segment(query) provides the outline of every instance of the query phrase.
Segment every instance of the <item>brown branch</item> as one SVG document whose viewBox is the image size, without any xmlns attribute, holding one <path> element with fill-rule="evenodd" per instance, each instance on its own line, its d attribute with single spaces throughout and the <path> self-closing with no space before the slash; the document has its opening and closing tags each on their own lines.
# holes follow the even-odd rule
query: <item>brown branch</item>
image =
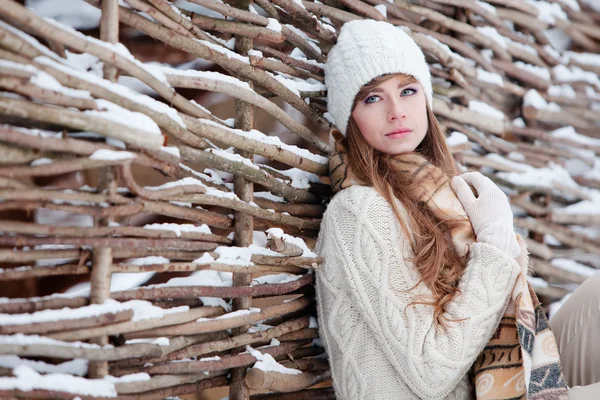
<svg viewBox="0 0 600 400">
<path fill-rule="evenodd" d="M 19 333 L 22 334 L 45 334 L 51 332 L 64 331 L 76 329 L 81 329 L 109 325 L 129 321 L 133 315 L 133 310 L 124 310 L 116 313 L 107 313 L 96 316 L 76 319 L 68 319 L 34 323 L 9 325 L 0 326 L 0 334 L 6 335 Z"/>
<path fill-rule="evenodd" d="M 146 238 L 169 238 L 174 239 L 178 237 L 184 239 L 213 242 L 227 245 L 232 243 L 231 239 L 219 235 L 197 232 L 193 232 L 181 231 L 179 237 L 175 231 L 164 229 L 147 229 L 142 227 L 124 226 L 112 227 L 108 226 L 98 227 L 58 226 L 45 225 L 16 221 L 0 221 L 0 231 L 7 232 L 30 235 L 51 235 L 57 237 L 63 236 L 84 237 L 91 237 L 114 236 L 125 237 L 130 236 Z M 0 198 L 4 198 L 2 190 L 0 192 Z M 68 195 L 72 193 L 64 193 Z"/>
<path fill-rule="evenodd" d="M 238 367 L 250 365 L 258 360 L 248 353 L 243 353 L 238 355 L 231 355 L 222 357 L 218 360 L 196 361 L 183 361 L 150 366 L 142 369 L 138 367 L 125 368 L 110 372 L 116 376 L 120 376 L 143 371 L 150 374 L 188 374 L 202 372 L 218 371 Z M 269 354 L 272 356 L 284 355 L 306 344 L 306 341 L 299 342 L 287 342 L 277 346 L 256 349 L 264 354 Z"/>
<path fill-rule="evenodd" d="M 282 295 L 298 289 L 313 282 L 313 275 L 307 274 L 298 279 L 290 282 L 278 284 L 260 284 L 253 286 L 234 286 L 230 287 L 224 286 L 220 287 L 216 286 L 173 286 L 165 287 L 155 286 L 143 287 L 124 291 L 112 292 L 111 298 L 121 301 L 136 299 L 147 300 L 155 298 L 178 298 L 199 297 L 203 296 L 210 297 L 232 298 Z"/>
<path fill-rule="evenodd" d="M 198 89 L 224 93 L 246 102 L 266 111 L 278 120 L 281 124 L 320 149 L 326 149 L 328 145 L 324 143 L 312 131 L 292 118 L 282 109 L 272 102 L 250 89 L 245 89 L 239 86 L 225 81 L 195 76 L 178 75 L 173 73 L 167 73 L 168 82 L 175 87 Z M 298 156 L 283 149 L 240 136 L 236 138 L 224 128 L 204 123 L 200 120 L 182 115 L 186 125 L 191 131 L 209 139 L 229 144 L 233 141 L 238 144 L 239 148 L 244 150 L 255 151 L 259 154 L 285 162 L 295 166 L 304 164 L 303 168 L 312 168 L 311 172 L 323 173 L 323 167 L 319 164 L 306 159 L 297 160 Z M 277 151 L 285 154 L 277 156 Z"/>
<path fill-rule="evenodd" d="M 303 254 L 303 250 L 295 244 L 289 242 L 282 238 L 274 237 L 269 237 L 267 241 L 267 248 L 280 253 L 284 255 L 291 256 L 300 256 Z"/>
<path fill-rule="evenodd" d="M 198 319 L 220 315 L 224 312 L 221 307 L 199 307 L 188 311 L 165 315 L 159 318 L 147 319 L 123 322 L 102 327 L 79 329 L 46 335 L 47 337 L 59 340 L 68 341 L 74 341 L 87 339 L 99 336 L 122 334 L 162 327 L 177 325 Z"/>
<path fill-rule="evenodd" d="M 250 400 L 335 400 L 336 396 L 333 387 L 326 387 L 328 388 L 315 389 L 303 390 L 298 392 L 286 393 L 279 393 L 257 394 L 251 396 Z"/>
<path fill-rule="evenodd" d="M 275 194 L 284 197 L 287 201 L 317 204 L 321 202 L 319 197 L 305 190 L 295 188 L 288 184 L 276 179 L 262 170 L 253 168 L 241 162 L 230 160 L 220 156 L 217 154 L 199 150 L 186 146 L 180 146 L 181 155 L 184 160 L 205 166 L 215 168 L 222 171 L 241 176 L 253 182 L 261 185 Z"/>
<path fill-rule="evenodd" d="M 170 353 L 165 359 L 155 359 L 149 360 L 146 362 L 160 362 L 185 359 L 191 357 L 199 357 L 206 354 L 215 353 L 255 343 L 268 342 L 272 339 L 287 333 L 292 332 L 309 326 L 309 317 L 306 316 L 288 321 L 282 324 L 264 331 L 243 334 L 226 339 L 212 342 L 203 343 L 191 346 L 178 351 Z"/>
<path fill-rule="evenodd" d="M 277 44 L 284 42 L 284 36 L 279 32 L 260 26 L 249 25 L 245 23 L 213 18 L 198 14 L 192 13 L 184 13 L 187 14 L 191 14 L 191 18 L 193 23 L 199 26 L 203 29 L 238 35 L 242 35 L 251 39 L 262 40 Z"/>
<path fill-rule="evenodd" d="M 72 107 L 84 110 L 88 109 L 97 110 L 97 106 L 93 99 L 87 98 L 68 96 L 57 91 L 43 88 L 30 83 L 29 84 L 29 79 L 5 77 L 0 77 L 0 87 L 25 96 L 42 100 L 57 105 L 67 107 Z"/>
<path fill-rule="evenodd" d="M 261 311 L 237 316 L 230 316 L 226 318 L 214 318 L 206 320 L 193 322 L 167 328 L 153 329 L 133 333 L 126 335 L 129 338 L 166 336 L 175 335 L 186 335 L 221 331 L 246 325 L 270 318 L 282 316 L 288 314 L 294 313 L 307 307 L 311 304 L 311 297 L 303 296 L 286 303 L 265 307 Z"/>
<path fill-rule="evenodd" d="M 29 119 L 31 120 L 50 123 L 81 131 L 93 131 L 138 147 L 151 150 L 158 150 L 163 144 L 164 140 L 162 135 L 157 135 L 123 124 L 97 116 L 70 109 L 60 108 L 35 104 L 27 101 L 9 98 L 0 98 L 0 112 L 6 115 Z"/>
<path fill-rule="evenodd" d="M 295 392 L 299 390 L 305 389 L 318 383 L 331 378 L 330 371 L 320 372 L 306 372 L 297 375 L 287 374 L 271 371 L 265 371 L 255 368 L 253 368 L 248 371 L 245 382 L 251 390 L 267 390 L 277 392 Z"/>
<path fill-rule="evenodd" d="M 60 26 L 46 21 L 13 0 L 6 0 L 10 3 L 0 11 L 0 15 L 27 26 L 30 30 L 43 37 L 51 38 L 57 42 L 63 44 L 80 52 L 92 54 L 104 62 L 113 64 L 117 68 L 139 79 L 153 89 L 166 100 L 187 113 L 199 117 L 207 117 L 206 113 L 179 94 L 171 87 L 163 82 L 131 60 L 105 46 L 94 42 L 86 36 L 65 30 Z"/>
<path fill-rule="evenodd" d="M 215 50 L 200 42 L 191 40 L 168 29 L 160 26 L 122 7 L 119 15 L 122 22 L 145 33 L 150 36 L 174 47 L 188 52 L 197 56 L 216 63 L 232 73 L 252 80 L 257 84 L 277 95 L 310 119 L 319 124 L 320 128 L 327 129 L 329 125 L 326 120 L 300 98 L 271 76 L 241 60 L 229 57 L 225 54 Z M 91 4 L 97 6 L 100 0 L 85 0 Z"/>
<path fill-rule="evenodd" d="M 70 237 L 28 237 L 6 236 L 0 235 L 0 245 L 17 246 L 17 247 L 43 245 L 48 244 L 71 245 L 79 247 L 83 246 L 100 247 L 126 248 L 132 246 L 150 248 L 165 247 L 182 250 L 201 251 L 206 251 L 213 250 L 219 246 L 215 243 L 195 241 L 188 241 L 173 239 L 145 239 L 123 238 L 100 238 L 94 237 L 90 238 Z"/>
</svg>

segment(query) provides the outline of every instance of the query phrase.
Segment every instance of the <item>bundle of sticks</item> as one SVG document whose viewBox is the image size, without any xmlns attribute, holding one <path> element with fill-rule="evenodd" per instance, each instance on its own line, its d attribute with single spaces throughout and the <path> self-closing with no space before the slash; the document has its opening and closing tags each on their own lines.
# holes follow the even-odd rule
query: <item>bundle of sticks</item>
<svg viewBox="0 0 600 400">
<path fill-rule="evenodd" d="M 545 304 L 560 300 L 600 267 L 600 102 L 600 10 L 585 0 L 514 1 L 434 0 L 403 1 L 209 0 L 85 0 L 101 11 L 100 30 L 83 33 L 11 0 L 5 0 L 0 10 L 0 288 L 8 297 L 0 298 L 0 397 L 35 398 L 167 398 L 225 386 L 231 399 L 334 399 L 329 369 L 315 319 L 313 272 L 323 261 L 312 250 L 330 194 L 327 161 L 331 150 L 323 65 L 344 21 L 365 18 L 388 21 L 409 33 L 425 52 L 433 78 L 434 110 L 447 133 L 451 150 L 464 169 L 478 169 L 506 191 L 514 208 L 516 229 L 527 238 L 532 270 L 531 283 Z M 194 62 L 177 66 L 141 61 L 132 42 L 153 38 L 159 53 L 178 52 Z M 234 99 L 226 119 L 210 107 L 216 98 Z M 259 130 L 263 118 L 276 128 Z M 119 42 L 128 35 L 128 48 Z"/>
</svg>

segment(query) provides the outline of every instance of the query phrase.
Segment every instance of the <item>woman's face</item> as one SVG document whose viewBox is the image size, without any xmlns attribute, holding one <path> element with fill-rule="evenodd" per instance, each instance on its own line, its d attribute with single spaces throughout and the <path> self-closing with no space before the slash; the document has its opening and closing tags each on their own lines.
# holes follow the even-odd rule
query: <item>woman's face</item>
<svg viewBox="0 0 600 400">
<path fill-rule="evenodd" d="M 414 151 L 424 138 L 428 129 L 428 122 L 426 104 L 426 98 L 421 86 L 417 82 L 407 84 L 407 79 L 400 74 L 383 82 L 370 91 L 364 96 L 358 99 L 352 114 L 353 119 L 367 142 L 374 148 L 382 152 L 394 155 Z"/>
</svg>

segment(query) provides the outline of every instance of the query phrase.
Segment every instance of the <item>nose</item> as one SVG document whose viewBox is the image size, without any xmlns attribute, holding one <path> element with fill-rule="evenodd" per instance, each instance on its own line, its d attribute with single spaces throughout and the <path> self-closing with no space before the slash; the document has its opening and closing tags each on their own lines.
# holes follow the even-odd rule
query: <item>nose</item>
<svg viewBox="0 0 600 400">
<path fill-rule="evenodd" d="M 388 112 L 388 121 L 392 122 L 397 120 L 406 118 L 406 111 L 400 99 L 392 98 L 388 103 L 389 107 Z"/>
</svg>

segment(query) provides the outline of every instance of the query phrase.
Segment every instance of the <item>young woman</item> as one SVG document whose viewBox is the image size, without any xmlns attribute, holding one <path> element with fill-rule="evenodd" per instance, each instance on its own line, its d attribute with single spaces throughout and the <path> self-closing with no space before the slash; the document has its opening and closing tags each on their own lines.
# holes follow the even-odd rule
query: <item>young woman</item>
<svg viewBox="0 0 600 400">
<path fill-rule="evenodd" d="M 442 131 L 432 111 L 432 90 L 430 74 L 424 55 L 412 39 L 400 29 L 385 22 L 363 20 L 346 23 L 329 55 L 325 70 L 325 80 L 328 87 L 328 108 L 338 130 L 337 153 L 330 163 L 333 188 L 341 191 L 334 196 L 323 218 L 317 248 L 325 263 L 317 272 L 317 302 L 320 331 L 331 367 L 337 399 L 473 399 L 475 380 L 470 371 L 477 359 L 480 367 L 488 362 L 483 355 L 484 347 L 493 360 L 497 349 L 488 349 L 494 333 L 502 340 L 499 326 L 526 260 L 526 252 L 513 230 L 513 217 L 507 197 L 492 181 L 475 171 L 459 175 Z M 524 378 L 521 372 L 502 385 L 517 391 L 539 378 Z M 566 398 L 564 380 L 547 387 L 541 387 L 556 396 L 534 398 Z M 485 392 L 487 381 L 481 378 L 477 383 L 478 395 Z M 560 363 L 556 370 L 546 374 L 561 380 Z M 504 398 L 496 384 L 492 398 Z M 513 357 L 521 359 L 518 345 Z M 516 337 L 514 317 L 511 334 Z M 600 274 L 592 278 L 600 284 Z"/>
</svg>

